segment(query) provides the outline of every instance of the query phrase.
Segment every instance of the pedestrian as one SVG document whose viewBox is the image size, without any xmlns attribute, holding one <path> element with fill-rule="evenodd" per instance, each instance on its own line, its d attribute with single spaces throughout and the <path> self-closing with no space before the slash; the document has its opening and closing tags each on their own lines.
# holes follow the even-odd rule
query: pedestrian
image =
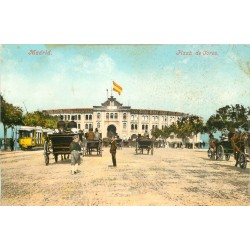
<svg viewBox="0 0 250 250">
<path fill-rule="evenodd" d="M 71 174 L 73 175 L 77 173 L 78 172 L 77 165 L 80 165 L 80 155 L 81 147 L 79 143 L 79 137 L 80 136 L 77 135 L 73 136 L 73 140 L 70 145 L 71 159 Z"/>
<path fill-rule="evenodd" d="M 118 166 L 116 164 L 116 151 L 117 147 L 115 138 L 116 137 L 112 136 L 111 141 L 111 145 L 110 152 L 112 156 L 113 167 L 114 165 L 114 167 Z"/>
<path fill-rule="evenodd" d="M 94 136 L 94 140 L 100 140 L 100 132 L 99 134 L 97 127 L 95 130 Z"/>
<path fill-rule="evenodd" d="M 14 142 L 13 138 L 10 138 L 10 148 L 12 152 L 14 149 Z"/>
</svg>

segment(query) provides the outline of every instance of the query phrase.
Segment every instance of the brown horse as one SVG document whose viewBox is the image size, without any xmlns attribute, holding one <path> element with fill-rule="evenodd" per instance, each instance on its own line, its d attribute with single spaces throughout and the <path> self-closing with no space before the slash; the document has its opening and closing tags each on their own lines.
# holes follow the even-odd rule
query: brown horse
<svg viewBox="0 0 250 250">
<path fill-rule="evenodd" d="M 240 154 L 244 154 L 245 148 L 245 141 L 246 141 L 248 137 L 248 133 L 246 132 L 235 132 L 233 136 L 232 136 L 230 141 L 231 141 L 232 146 L 234 153 L 236 162 L 235 166 L 236 168 L 239 163 L 239 160 Z"/>
</svg>

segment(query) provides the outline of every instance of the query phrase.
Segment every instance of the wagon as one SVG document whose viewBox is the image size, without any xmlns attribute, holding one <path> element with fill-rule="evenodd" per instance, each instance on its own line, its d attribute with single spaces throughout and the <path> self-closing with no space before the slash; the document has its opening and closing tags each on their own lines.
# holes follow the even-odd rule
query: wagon
<svg viewBox="0 0 250 250">
<path fill-rule="evenodd" d="M 116 139 L 117 149 L 122 149 L 122 139 Z"/>
<path fill-rule="evenodd" d="M 216 142 L 216 146 L 213 150 L 211 149 L 208 150 L 208 155 L 211 159 L 222 160 L 224 159 L 228 161 L 230 158 L 231 154 L 233 154 L 235 159 L 238 158 L 238 162 L 241 168 L 243 168 L 243 169 L 247 167 L 247 162 L 249 162 L 250 148 L 250 137 L 248 132 L 247 135 L 247 136 L 245 141 L 242 141 L 242 146 L 243 144 L 242 151 L 238 152 L 235 153 L 232 146 L 231 142 L 227 141 L 218 141 Z"/>
<path fill-rule="evenodd" d="M 225 159 L 227 162 L 230 158 L 230 155 L 233 154 L 234 154 L 233 148 L 231 142 L 227 141 L 221 141 L 216 144 L 216 150 L 217 160 L 223 160 L 224 156 L 225 158 Z"/>
<path fill-rule="evenodd" d="M 86 148 L 85 155 L 92 155 L 92 152 L 96 152 L 96 155 L 102 156 L 102 140 L 87 140 L 86 143 Z"/>
<path fill-rule="evenodd" d="M 136 154 L 140 153 L 143 154 L 143 150 L 147 150 L 148 155 L 151 150 L 151 155 L 153 155 L 154 147 L 154 140 L 150 139 L 142 138 L 141 139 L 137 139 L 136 144 L 136 150 L 135 148 Z"/>
<path fill-rule="evenodd" d="M 71 133 L 68 134 L 64 133 L 53 133 L 55 134 L 50 134 L 45 141 L 44 146 L 44 152 L 45 164 L 48 165 L 49 163 L 49 155 L 52 154 L 54 155 L 55 162 L 59 161 L 58 160 L 58 156 L 60 155 L 64 156 L 65 159 L 67 154 L 68 157 L 71 152 L 70 151 L 70 145 L 72 141 L 73 137 L 77 134 Z M 82 139 L 81 134 L 79 134 L 80 141 Z"/>
</svg>

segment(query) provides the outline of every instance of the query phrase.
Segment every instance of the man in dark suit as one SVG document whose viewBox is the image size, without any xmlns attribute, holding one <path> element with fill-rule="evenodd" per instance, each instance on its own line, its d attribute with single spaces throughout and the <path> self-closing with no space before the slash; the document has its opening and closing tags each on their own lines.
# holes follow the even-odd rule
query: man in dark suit
<svg viewBox="0 0 250 250">
<path fill-rule="evenodd" d="M 116 151 L 117 147 L 115 138 L 116 137 L 112 136 L 111 143 L 110 154 L 111 152 L 113 165 L 114 167 L 118 166 L 116 164 Z"/>
<path fill-rule="evenodd" d="M 65 130 L 65 122 L 63 121 L 63 117 L 64 116 L 60 115 L 59 120 L 57 123 L 57 127 L 60 133 L 63 133 Z"/>
</svg>

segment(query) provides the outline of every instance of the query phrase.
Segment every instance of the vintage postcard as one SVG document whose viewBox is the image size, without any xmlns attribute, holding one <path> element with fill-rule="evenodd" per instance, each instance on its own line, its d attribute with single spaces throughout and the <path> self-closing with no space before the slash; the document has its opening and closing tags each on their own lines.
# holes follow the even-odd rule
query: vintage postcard
<svg viewBox="0 0 250 250">
<path fill-rule="evenodd" d="M 1 120 L 0 134 L 1 152 L 1 206 L 248 206 L 250 201 L 249 165 L 250 135 L 250 101 L 250 45 L 157 45 L 151 44 L 145 45 L 68 45 L 40 44 L 15 45 L 1 44 L 0 50 Z"/>
</svg>

